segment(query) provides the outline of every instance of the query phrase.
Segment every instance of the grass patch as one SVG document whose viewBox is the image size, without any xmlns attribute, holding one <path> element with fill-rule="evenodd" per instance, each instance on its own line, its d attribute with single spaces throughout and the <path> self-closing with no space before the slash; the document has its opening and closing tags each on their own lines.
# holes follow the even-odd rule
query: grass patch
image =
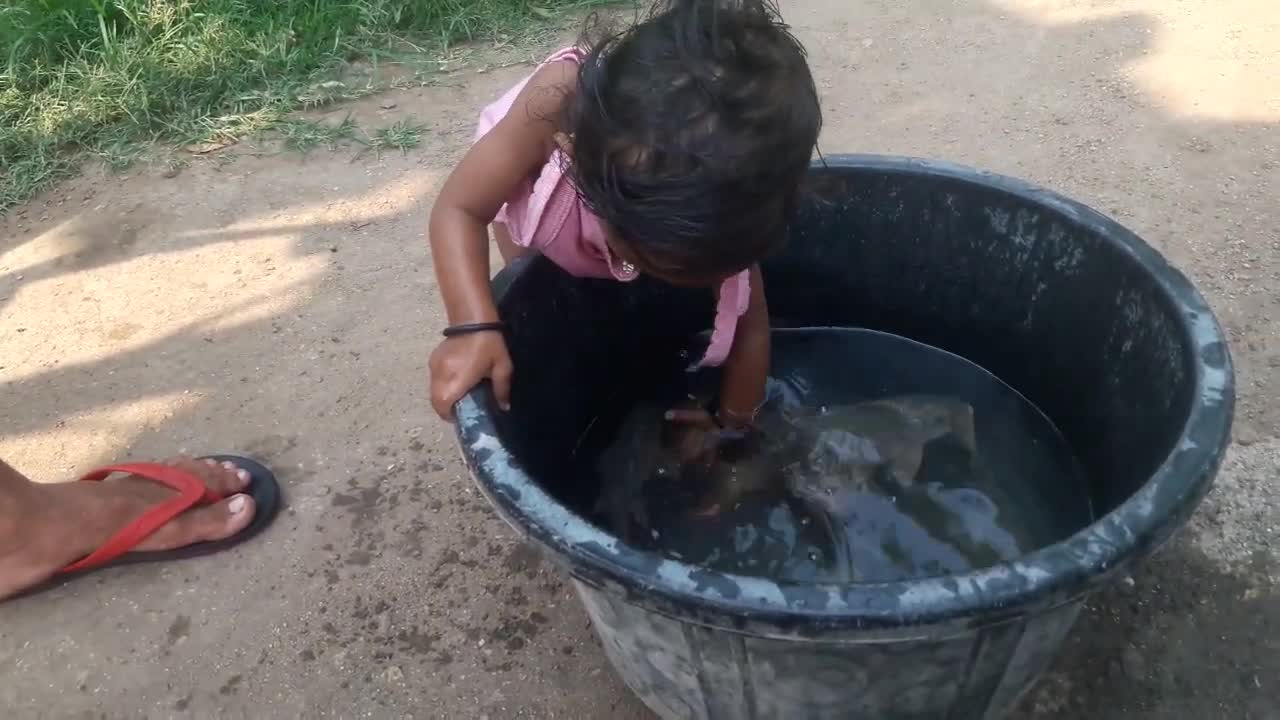
<svg viewBox="0 0 1280 720">
<path fill-rule="evenodd" d="M 294 110 L 352 96 L 353 92 L 333 79 L 344 63 L 360 57 L 383 63 L 408 53 L 436 53 L 458 41 L 527 33 L 565 9 L 600 4 L 605 0 L 115 0 L 3 0 L 0 4 L 0 204 L 1 213 L 72 172 L 87 157 L 98 156 L 111 166 L 128 165 L 139 143 L 162 142 L 185 144 L 238 137 L 275 126 L 299 149 L 328 145 L 341 139 L 285 119 Z M 405 148 L 418 137 L 409 127 L 391 127 L 370 138 L 381 147 Z"/>
<path fill-rule="evenodd" d="M 419 145 L 424 125 L 406 120 L 400 120 L 388 127 L 376 130 L 365 142 L 366 146 L 379 154 L 386 149 L 395 149 L 405 153 L 409 150 Z"/>
<path fill-rule="evenodd" d="M 355 138 L 356 125 L 349 115 L 336 125 L 317 121 L 298 119 L 287 119 L 276 124 L 274 129 L 279 133 L 286 147 L 304 153 L 304 154 L 320 146 L 333 151 L 339 143 Z"/>
</svg>

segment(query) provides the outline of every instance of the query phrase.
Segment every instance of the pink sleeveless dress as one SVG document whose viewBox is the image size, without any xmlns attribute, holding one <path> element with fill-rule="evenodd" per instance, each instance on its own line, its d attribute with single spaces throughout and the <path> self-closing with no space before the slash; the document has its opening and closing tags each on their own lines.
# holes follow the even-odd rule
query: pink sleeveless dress
<svg viewBox="0 0 1280 720">
<path fill-rule="evenodd" d="M 636 271 L 611 257 L 600 220 L 582 204 L 570 179 L 563 171 L 565 160 L 561 151 L 555 150 L 536 178 L 527 179 L 501 209 L 494 221 L 506 225 L 512 239 L 519 246 L 536 250 L 571 274 L 580 277 L 613 279 L 624 282 L 636 279 Z M 745 271 L 724 281 L 720 289 L 711 341 L 700 364 L 704 366 L 716 366 L 722 364 L 730 351 L 739 318 L 746 312 L 750 298 L 750 271 Z M 526 78 L 481 111 L 475 141 L 484 136 L 506 115 L 530 79 Z M 579 48 L 567 48 L 557 52 L 544 62 L 570 61 L 581 64 L 584 56 Z"/>
</svg>

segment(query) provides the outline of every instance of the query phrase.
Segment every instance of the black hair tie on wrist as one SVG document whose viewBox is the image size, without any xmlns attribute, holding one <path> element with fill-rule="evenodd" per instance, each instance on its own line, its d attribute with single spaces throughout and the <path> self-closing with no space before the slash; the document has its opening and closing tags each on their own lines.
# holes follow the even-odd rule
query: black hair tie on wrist
<svg viewBox="0 0 1280 720">
<path fill-rule="evenodd" d="M 505 323 L 498 321 L 493 322 L 468 323 L 449 326 L 444 329 L 442 334 L 446 338 L 491 331 L 503 331 L 505 328 Z"/>
</svg>

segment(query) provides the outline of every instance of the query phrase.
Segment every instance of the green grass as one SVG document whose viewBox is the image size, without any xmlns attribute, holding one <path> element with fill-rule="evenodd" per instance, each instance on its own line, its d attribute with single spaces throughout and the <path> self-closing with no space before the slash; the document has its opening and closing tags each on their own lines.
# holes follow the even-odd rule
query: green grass
<svg viewBox="0 0 1280 720">
<path fill-rule="evenodd" d="M 412 54 L 436 54 L 454 42 L 527 32 L 567 8 L 598 4 L 603 0 L 193 0 L 0 0 L 0 205 L 1 213 L 72 172 L 88 157 L 99 157 L 110 167 L 126 167 L 148 142 L 187 143 L 233 139 L 271 127 L 279 129 L 288 145 L 304 150 L 350 138 L 354 128 L 316 128 L 314 123 L 288 120 L 291 111 L 369 92 L 368 87 L 355 91 L 334 80 L 346 62 L 362 57 L 378 63 Z M 367 140 L 370 147 L 407 149 L 417 143 L 419 129 L 406 125 L 378 131 Z"/>
<path fill-rule="evenodd" d="M 404 153 L 420 144 L 422 131 L 425 126 L 406 120 L 401 120 L 388 127 L 382 128 L 377 130 L 365 140 L 366 146 L 379 154 L 386 149 L 395 149 Z"/>
<path fill-rule="evenodd" d="M 286 147 L 306 154 L 319 146 L 330 150 L 334 149 L 342 142 L 355 138 L 356 125 L 348 115 L 337 125 L 302 119 L 287 119 L 275 124 L 274 128 L 280 135 Z"/>
</svg>

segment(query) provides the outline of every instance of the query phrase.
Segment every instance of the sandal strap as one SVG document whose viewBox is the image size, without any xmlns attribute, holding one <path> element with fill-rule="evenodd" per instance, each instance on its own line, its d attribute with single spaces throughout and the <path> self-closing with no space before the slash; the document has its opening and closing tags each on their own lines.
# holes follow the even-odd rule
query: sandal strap
<svg viewBox="0 0 1280 720">
<path fill-rule="evenodd" d="M 175 490 L 179 494 L 147 509 L 89 555 L 63 568 L 62 574 L 91 569 L 109 563 L 132 550 L 153 533 L 183 513 L 198 505 L 214 503 L 223 498 L 209 489 L 198 476 L 172 466 L 156 463 L 126 463 L 99 468 L 80 478 L 81 483 L 101 481 L 117 473 L 123 473 L 158 482 Z"/>
</svg>

